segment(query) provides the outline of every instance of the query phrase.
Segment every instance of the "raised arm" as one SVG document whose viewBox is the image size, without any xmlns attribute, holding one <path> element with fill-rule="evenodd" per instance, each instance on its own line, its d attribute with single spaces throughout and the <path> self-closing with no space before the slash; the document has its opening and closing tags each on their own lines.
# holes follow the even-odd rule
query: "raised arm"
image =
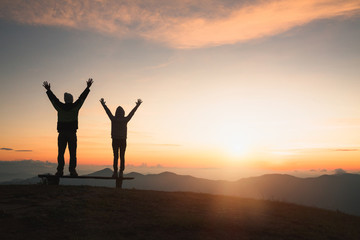
<svg viewBox="0 0 360 240">
<path fill-rule="evenodd" d="M 111 121 L 112 120 L 113 120 L 114 117 L 109 109 L 106 105 L 106 101 L 105 103 L 104 98 L 102 98 L 101 97 L 100 102 L 104 109 Z"/>
<path fill-rule="evenodd" d="M 90 77 L 86 83 L 87 83 L 87 86 L 83 92 L 79 97 L 79 99 L 83 102 L 84 102 L 86 98 L 90 91 L 90 88 L 93 82 L 93 79 L 91 78 Z"/>
<path fill-rule="evenodd" d="M 47 90 L 46 94 L 47 93 L 49 99 L 56 110 L 58 110 L 60 106 L 60 102 L 59 100 L 54 94 L 51 90 L 51 87 L 49 82 L 45 81 L 43 83 L 43 87 Z"/>
<path fill-rule="evenodd" d="M 87 83 L 87 87 L 85 89 L 81 94 L 76 102 L 74 103 L 77 108 L 80 109 L 82 105 L 87 97 L 90 91 L 90 86 L 92 85 L 93 81 L 92 77 L 91 79 L 90 77 L 87 82 L 85 83 Z"/>
<path fill-rule="evenodd" d="M 138 99 L 136 103 L 136 105 L 129 114 L 126 118 L 127 118 L 127 121 L 130 121 L 134 114 L 138 108 L 142 103 L 142 100 L 140 99 Z"/>
</svg>

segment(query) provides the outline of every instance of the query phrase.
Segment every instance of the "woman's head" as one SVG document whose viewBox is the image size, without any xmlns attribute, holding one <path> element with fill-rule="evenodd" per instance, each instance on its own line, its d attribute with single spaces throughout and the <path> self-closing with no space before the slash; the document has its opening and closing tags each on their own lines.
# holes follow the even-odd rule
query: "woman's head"
<svg viewBox="0 0 360 240">
<path fill-rule="evenodd" d="M 120 106 L 118 106 L 118 108 L 116 110 L 115 117 L 124 117 L 125 113 L 124 109 Z"/>
</svg>

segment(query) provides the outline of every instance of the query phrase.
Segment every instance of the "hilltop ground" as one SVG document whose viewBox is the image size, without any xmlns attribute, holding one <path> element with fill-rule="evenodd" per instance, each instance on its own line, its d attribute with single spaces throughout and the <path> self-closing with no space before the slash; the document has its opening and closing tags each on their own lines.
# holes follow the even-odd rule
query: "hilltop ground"
<svg viewBox="0 0 360 240">
<path fill-rule="evenodd" d="M 0 185 L 1 196 L 0 201 L 0 239 L 159 239 L 329 239 L 360 239 L 360 217 L 351 216 L 341 213 L 278 202 L 264 201 L 196 193 L 125 190 L 100 187 L 78 186 L 13 185 Z"/>
</svg>

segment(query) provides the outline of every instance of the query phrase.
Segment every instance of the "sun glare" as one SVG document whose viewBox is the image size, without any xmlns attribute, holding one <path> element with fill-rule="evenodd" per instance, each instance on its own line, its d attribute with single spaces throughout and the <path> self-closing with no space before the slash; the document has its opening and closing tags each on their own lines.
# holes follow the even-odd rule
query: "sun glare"
<svg viewBox="0 0 360 240">
<path fill-rule="evenodd" d="M 249 151 L 249 144 L 246 140 L 246 139 L 238 137 L 239 136 L 228 136 L 227 141 L 226 139 L 223 143 L 223 148 L 226 153 L 232 157 L 237 157 L 246 155 Z"/>
<path fill-rule="evenodd" d="M 240 156 L 245 155 L 245 154 L 247 151 L 247 149 L 245 145 L 240 143 L 241 144 L 234 144 L 229 146 L 228 149 L 228 150 L 231 155 Z"/>
<path fill-rule="evenodd" d="M 218 143 L 221 149 L 225 155 L 231 158 L 235 158 L 242 157 L 250 153 L 251 139 L 251 134 L 248 129 L 243 128 L 241 124 L 237 122 L 231 121 L 226 121 L 226 124 L 221 125 L 221 126 L 216 133 Z"/>
</svg>

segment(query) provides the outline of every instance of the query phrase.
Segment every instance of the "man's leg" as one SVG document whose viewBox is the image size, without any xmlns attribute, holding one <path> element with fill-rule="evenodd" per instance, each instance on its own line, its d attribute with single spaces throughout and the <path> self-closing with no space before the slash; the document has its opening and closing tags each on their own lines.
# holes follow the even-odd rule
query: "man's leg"
<svg viewBox="0 0 360 240">
<path fill-rule="evenodd" d="M 125 158 L 126 144 L 127 146 L 126 141 L 126 139 L 121 139 L 120 142 L 120 169 L 119 178 L 121 173 L 121 177 L 122 177 L 124 169 L 125 169 Z"/>
<path fill-rule="evenodd" d="M 75 169 L 77 165 L 76 150 L 77 152 L 77 137 L 76 132 L 69 132 L 68 135 L 68 143 L 69 151 L 70 155 L 69 168 L 70 175 L 75 176 L 77 176 L 76 170 Z"/>
<path fill-rule="evenodd" d="M 59 133 L 58 138 L 58 164 L 57 171 L 56 175 L 62 176 L 65 162 L 64 164 L 64 155 L 67 143 L 66 135 L 63 133 Z"/>
</svg>

